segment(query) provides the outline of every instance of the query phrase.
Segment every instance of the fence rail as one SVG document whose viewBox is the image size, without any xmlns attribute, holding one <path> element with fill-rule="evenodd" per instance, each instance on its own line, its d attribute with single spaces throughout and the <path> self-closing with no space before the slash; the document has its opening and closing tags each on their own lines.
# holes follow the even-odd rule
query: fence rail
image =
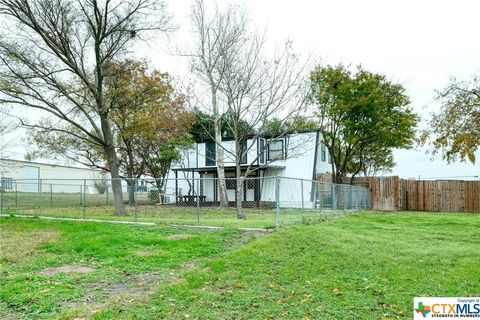
<svg viewBox="0 0 480 320">
<path fill-rule="evenodd" d="M 396 176 L 391 177 L 377 177 L 357 178 L 354 183 L 370 188 L 372 197 L 371 201 L 373 209 L 382 210 L 402 210 L 425 211 L 460 212 L 480 212 L 480 181 L 454 180 L 410 180 L 400 179 Z"/>
<path fill-rule="evenodd" d="M 228 200 L 228 206 L 221 207 L 219 199 L 220 182 L 218 178 L 192 177 L 191 178 L 158 180 L 146 179 L 122 180 L 122 196 L 129 215 L 125 216 L 114 215 L 114 197 L 110 180 L 104 179 L 90 180 L 49 179 L 27 180 L 2 180 L 0 187 L 0 214 L 17 214 L 40 215 L 57 217 L 132 220 L 164 223 L 197 224 L 229 226 L 243 226 L 270 227 L 299 222 L 306 222 L 322 218 L 328 214 L 336 214 L 370 208 L 370 191 L 366 188 L 348 185 L 340 185 L 315 181 L 280 177 L 225 178 Z M 236 219 L 237 207 L 237 198 L 247 219 L 243 220 Z"/>
</svg>

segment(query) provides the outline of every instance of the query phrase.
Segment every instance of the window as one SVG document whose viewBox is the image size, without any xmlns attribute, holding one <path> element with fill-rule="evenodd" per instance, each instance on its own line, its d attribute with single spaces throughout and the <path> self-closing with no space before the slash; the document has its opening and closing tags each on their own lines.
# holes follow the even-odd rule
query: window
<svg viewBox="0 0 480 320">
<path fill-rule="evenodd" d="M 4 190 L 9 189 L 13 189 L 13 178 L 9 178 L 3 177 L 1 179 L 1 183 L 0 188 Z"/>
<path fill-rule="evenodd" d="M 326 161 L 326 148 L 324 143 L 321 143 L 321 159 L 322 161 Z"/>
<path fill-rule="evenodd" d="M 206 159 L 205 160 L 205 165 L 208 166 L 214 166 L 216 162 L 216 146 L 215 142 L 207 142 L 205 148 L 206 148 L 205 155 Z"/>
<path fill-rule="evenodd" d="M 245 181 L 245 185 L 247 189 L 255 189 L 256 184 L 258 180 L 256 179 L 246 179 Z"/>
<path fill-rule="evenodd" d="M 243 164 L 247 164 L 247 150 L 248 146 L 247 145 L 247 141 L 244 141 L 243 145 L 242 146 L 242 156 L 240 160 L 240 163 Z"/>
<path fill-rule="evenodd" d="M 329 153 L 328 157 L 328 161 L 331 165 L 332 161 L 332 157 L 330 153 Z"/>
<path fill-rule="evenodd" d="M 268 148 L 268 160 L 271 160 L 269 161 L 284 159 L 284 142 L 283 138 L 278 140 L 274 140 L 269 143 Z"/>
<path fill-rule="evenodd" d="M 226 178 L 225 183 L 226 181 L 226 188 L 229 190 L 236 190 L 236 179 L 234 178 Z"/>
<path fill-rule="evenodd" d="M 259 142 L 259 149 L 258 149 L 260 154 L 259 155 L 259 162 L 260 164 L 264 164 L 265 162 L 265 141 L 264 139 L 260 139 Z"/>
</svg>

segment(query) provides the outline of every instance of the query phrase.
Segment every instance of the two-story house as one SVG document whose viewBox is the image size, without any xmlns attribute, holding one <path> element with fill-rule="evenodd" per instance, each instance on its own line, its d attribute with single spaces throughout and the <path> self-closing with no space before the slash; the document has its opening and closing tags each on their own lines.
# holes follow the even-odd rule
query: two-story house
<svg viewBox="0 0 480 320">
<path fill-rule="evenodd" d="M 332 164 L 328 151 L 322 141 L 321 133 L 317 130 L 311 130 L 276 136 L 251 136 L 245 141 L 243 147 L 245 151 L 241 159 L 242 176 L 248 168 L 250 173 L 244 184 L 243 201 L 274 201 L 275 192 L 274 187 L 276 176 L 310 180 L 315 180 L 317 173 L 331 172 Z M 176 178 L 175 186 L 169 184 L 169 189 L 174 191 L 177 200 L 190 195 L 201 195 L 201 201 L 213 203 L 218 202 L 217 157 L 219 146 L 212 140 L 195 141 L 193 146 L 185 152 L 181 160 L 172 166 L 171 178 Z M 227 191 L 229 201 L 234 201 L 236 185 L 235 179 L 236 171 L 234 152 L 235 148 L 235 141 L 231 138 L 225 137 L 221 143 L 224 150 L 224 161 Z M 285 188 L 280 188 L 282 193 L 291 192 Z M 196 182 L 198 178 L 202 179 Z"/>
</svg>

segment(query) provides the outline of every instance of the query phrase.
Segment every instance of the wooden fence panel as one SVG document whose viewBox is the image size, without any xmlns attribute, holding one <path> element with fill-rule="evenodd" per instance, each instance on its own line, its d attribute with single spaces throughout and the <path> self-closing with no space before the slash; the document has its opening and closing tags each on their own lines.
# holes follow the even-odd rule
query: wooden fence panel
<svg viewBox="0 0 480 320">
<path fill-rule="evenodd" d="M 446 180 L 410 180 L 400 179 L 396 176 L 391 177 L 360 177 L 355 179 L 354 184 L 369 187 L 371 191 L 371 201 L 373 210 L 393 210 L 431 211 L 454 212 L 480 212 L 480 181 Z"/>
</svg>

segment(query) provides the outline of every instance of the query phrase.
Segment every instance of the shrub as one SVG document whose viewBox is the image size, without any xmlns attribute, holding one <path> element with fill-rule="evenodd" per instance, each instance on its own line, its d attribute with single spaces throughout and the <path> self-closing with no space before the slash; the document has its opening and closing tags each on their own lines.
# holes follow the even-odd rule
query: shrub
<svg viewBox="0 0 480 320">
<path fill-rule="evenodd" d="M 149 192 L 148 196 L 149 202 L 150 204 L 154 204 L 159 203 L 159 195 L 160 193 L 158 189 L 151 189 Z"/>
<path fill-rule="evenodd" d="M 99 194 L 105 194 L 106 190 L 107 192 L 108 185 L 108 181 L 106 178 L 102 178 L 100 179 L 94 180 L 94 188 L 96 189 Z"/>
</svg>

